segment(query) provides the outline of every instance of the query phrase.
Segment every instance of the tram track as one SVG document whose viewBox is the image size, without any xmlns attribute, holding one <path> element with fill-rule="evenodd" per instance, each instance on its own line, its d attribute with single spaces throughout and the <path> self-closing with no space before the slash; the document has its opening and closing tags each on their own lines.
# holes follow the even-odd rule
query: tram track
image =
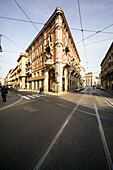
<svg viewBox="0 0 113 170">
<path fill-rule="evenodd" d="M 110 152 L 110 149 L 109 149 L 107 141 L 105 135 L 101 120 L 101 116 L 99 114 L 98 109 L 96 105 L 95 98 L 94 97 L 95 97 L 92 92 L 94 103 L 94 106 L 97 120 L 98 124 L 101 137 L 104 149 L 107 161 L 109 169 L 112 170 L 113 170 L 113 164 Z M 113 107 L 113 103 L 109 101 L 106 97 L 102 96 L 103 95 L 98 92 L 96 92 L 99 96 L 103 97 L 103 98 L 107 103 L 109 106 Z"/>
</svg>

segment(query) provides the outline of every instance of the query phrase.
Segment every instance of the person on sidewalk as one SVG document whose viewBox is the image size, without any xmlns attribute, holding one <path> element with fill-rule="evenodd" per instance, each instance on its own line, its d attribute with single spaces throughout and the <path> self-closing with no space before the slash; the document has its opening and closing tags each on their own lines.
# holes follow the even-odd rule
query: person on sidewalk
<svg viewBox="0 0 113 170">
<path fill-rule="evenodd" d="M 40 90 L 39 88 L 40 92 L 39 93 L 41 96 L 42 92 L 42 88 L 40 86 Z"/>
<path fill-rule="evenodd" d="M 44 96 L 44 89 L 42 85 L 42 93 Z"/>
<path fill-rule="evenodd" d="M 6 99 L 8 92 L 7 88 L 4 86 L 3 86 L 1 90 L 1 94 L 4 105 L 7 101 L 6 100 Z"/>
</svg>

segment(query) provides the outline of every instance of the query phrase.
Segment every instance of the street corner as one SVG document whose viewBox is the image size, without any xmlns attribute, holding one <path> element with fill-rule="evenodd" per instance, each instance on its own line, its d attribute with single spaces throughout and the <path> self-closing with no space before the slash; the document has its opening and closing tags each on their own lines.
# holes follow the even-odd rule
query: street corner
<svg viewBox="0 0 113 170">
<path fill-rule="evenodd" d="M 22 96 L 12 91 L 8 91 L 8 93 L 6 98 L 6 102 L 5 104 L 2 100 L 2 95 L 0 98 L 0 110 L 2 110 L 6 108 L 10 108 L 9 107 L 14 105 L 18 103 L 18 102 L 22 100 Z"/>
</svg>

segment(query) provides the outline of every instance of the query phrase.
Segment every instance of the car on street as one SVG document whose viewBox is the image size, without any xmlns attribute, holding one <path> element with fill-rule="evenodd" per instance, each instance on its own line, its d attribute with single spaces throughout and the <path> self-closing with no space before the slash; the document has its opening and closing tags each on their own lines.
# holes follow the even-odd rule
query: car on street
<svg viewBox="0 0 113 170">
<path fill-rule="evenodd" d="M 81 87 L 77 87 L 73 90 L 76 92 L 77 92 L 81 91 L 85 89 L 82 85 Z"/>
<path fill-rule="evenodd" d="M 76 87 L 74 90 L 75 92 L 79 92 L 80 91 L 80 87 Z"/>
<path fill-rule="evenodd" d="M 100 88 L 101 90 L 105 90 L 107 88 L 105 86 L 101 86 Z"/>
</svg>

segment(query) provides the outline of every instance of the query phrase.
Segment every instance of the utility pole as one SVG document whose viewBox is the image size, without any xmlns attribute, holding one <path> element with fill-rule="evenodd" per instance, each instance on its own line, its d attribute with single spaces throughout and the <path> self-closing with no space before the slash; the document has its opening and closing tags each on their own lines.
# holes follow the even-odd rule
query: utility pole
<svg viewBox="0 0 113 170">
<path fill-rule="evenodd" d="M 0 52 L 4 52 L 2 51 L 1 40 L 1 36 L 3 35 L 0 35 Z"/>
</svg>

